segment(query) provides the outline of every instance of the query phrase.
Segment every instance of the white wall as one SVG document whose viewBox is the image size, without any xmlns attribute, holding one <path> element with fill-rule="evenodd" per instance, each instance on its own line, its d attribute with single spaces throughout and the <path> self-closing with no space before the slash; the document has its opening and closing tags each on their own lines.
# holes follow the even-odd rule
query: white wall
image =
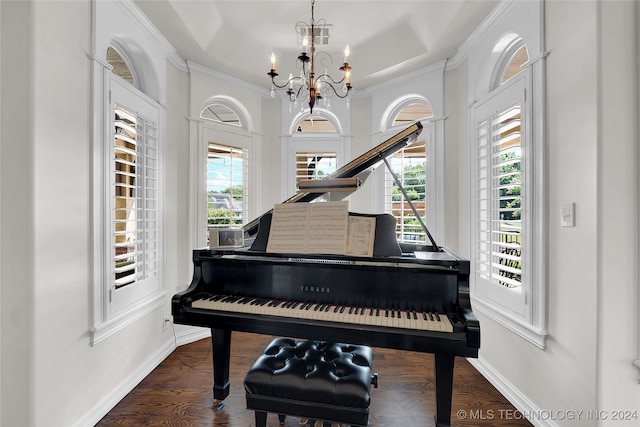
<svg viewBox="0 0 640 427">
<path fill-rule="evenodd" d="M 168 284 L 166 304 L 94 346 L 88 345 L 92 303 L 91 290 L 91 133 L 91 2 L 2 2 L 2 122 L 14 125 L 2 127 L 2 263 L 11 267 L 2 269 L 2 418 L 0 424 L 8 426 L 57 426 L 90 425 L 97 421 L 96 417 L 111 407 L 173 349 L 172 329 L 164 330 L 162 318 L 170 312 L 169 300 L 179 282 L 185 281 L 185 264 L 179 267 L 171 255 L 187 249 L 180 236 L 183 214 L 177 206 L 186 181 L 181 174 L 185 163 L 182 145 L 186 146 L 184 118 L 188 112 L 177 85 L 186 86 L 186 79 L 172 72 L 168 77 L 168 97 L 170 101 L 167 146 L 167 169 L 166 243 L 168 259 L 165 271 Z"/>
<path fill-rule="evenodd" d="M 0 425 L 63 426 L 92 424 L 95 414 L 104 413 L 172 350 L 171 330 L 163 330 L 162 319 L 170 311 L 169 300 L 175 291 L 184 289 L 191 276 L 192 182 L 192 119 L 204 99 L 222 93 L 242 101 L 254 120 L 252 135 L 262 148 L 262 189 L 257 208 L 264 211 L 280 200 L 281 114 L 278 103 L 245 86 L 233 84 L 217 76 L 189 74 L 166 64 L 167 147 L 165 251 L 167 304 L 91 348 L 88 333 L 91 306 L 90 137 L 91 3 L 86 1 L 0 2 L 0 192 L 0 254 L 3 260 L 0 275 Z M 547 73 L 547 166 L 549 203 L 548 258 L 548 338 L 546 351 L 537 348 L 488 319 L 481 317 L 482 345 L 480 352 L 482 366 L 519 408 L 549 410 L 640 409 L 640 388 L 636 381 L 638 373 L 631 365 L 638 346 L 638 174 L 635 99 L 634 60 L 635 2 L 573 2 L 551 1 L 546 3 Z M 468 204 L 469 193 L 467 115 L 469 62 L 463 61 L 445 74 L 445 96 L 433 112 L 445 116 L 445 244 L 469 255 Z M 386 100 L 393 99 L 393 90 L 379 87 L 380 91 L 353 100 L 350 116 L 354 156 L 371 147 Z M 420 91 L 433 101 L 441 94 L 433 80 L 410 77 L 399 82 L 403 92 Z M 560 228 L 558 216 L 562 202 L 577 203 L 576 228 Z M 366 188 L 354 198 L 354 205 L 366 212 L 373 189 Z M 582 420 L 581 425 L 636 425 L 606 421 Z M 74 167 L 67 167 L 69 159 L 78 159 Z M 570 425 L 566 420 L 547 424 Z"/>
<path fill-rule="evenodd" d="M 0 129 L 0 190 L 2 198 L 0 232 L 0 253 L 2 257 L 2 269 L 0 273 L 1 315 L 0 347 L 2 351 L 0 370 L 2 374 L 0 391 L 1 425 L 33 424 L 34 415 L 32 410 L 35 375 L 33 371 L 34 334 L 33 304 L 34 300 L 35 276 L 33 269 L 35 245 L 34 218 L 35 214 L 34 181 L 35 164 L 33 159 L 35 148 L 32 129 L 34 113 L 33 100 L 35 89 L 30 76 L 33 71 L 33 57 L 13 41 L 17 39 L 28 41 L 34 38 L 34 24 L 29 18 L 32 6 L 28 4 L 15 2 L 0 2 L 1 18 L 0 26 L 1 40 L 0 51 L 2 55 L 0 81 L 2 125 Z"/>
<path fill-rule="evenodd" d="M 639 194 L 638 181 L 638 135 L 637 130 L 638 106 L 636 97 L 638 81 L 637 66 L 637 2 L 604 2 L 597 7 L 600 29 L 597 52 L 600 77 L 597 91 L 599 103 L 598 156 L 597 170 L 598 180 L 598 264 L 597 307 L 598 316 L 597 333 L 597 407 L 607 410 L 609 414 L 617 410 L 640 410 L 640 389 L 638 370 L 628 362 L 638 356 L 638 301 L 638 226 L 639 222 L 638 209 Z M 600 425 L 620 425 L 610 417 Z M 631 421 L 640 424 L 640 419 Z"/>
<path fill-rule="evenodd" d="M 546 3 L 547 92 L 547 120 L 546 133 L 549 222 L 547 255 L 548 329 L 547 347 L 542 351 L 484 316 L 479 315 L 482 334 L 479 367 L 521 410 L 548 411 L 584 410 L 579 425 L 637 425 L 637 420 L 621 421 L 588 419 L 587 410 L 640 410 L 640 388 L 637 383 L 637 371 L 630 365 L 636 354 L 638 330 L 637 321 L 638 200 L 636 115 L 635 94 L 635 2 L 572 2 L 550 1 Z M 561 205 L 567 202 L 576 202 L 576 226 L 568 229 L 560 226 Z M 468 220 L 468 209 L 460 208 L 460 240 L 463 254 L 470 254 L 467 238 L 462 232 Z M 460 207 L 466 204 L 468 175 L 459 169 Z M 577 420 L 536 420 L 535 425 L 573 425 Z M 467 106 L 459 99 L 450 103 L 461 116 Z M 458 138 L 459 153 L 468 155 L 464 139 Z M 462 68 L 447 75 L 451 80 L 462 78 Z"/>
</svg>

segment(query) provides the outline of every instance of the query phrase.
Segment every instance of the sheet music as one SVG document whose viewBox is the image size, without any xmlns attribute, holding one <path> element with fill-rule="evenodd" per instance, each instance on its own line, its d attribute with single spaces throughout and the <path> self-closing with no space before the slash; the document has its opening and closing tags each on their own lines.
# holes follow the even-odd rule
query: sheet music
<svg viewBox="0 0 640 427">
<path fill-rule="evenodd" d="M 345 254 L 347 250 L 348 210 L 348 202 L 344 201 L 336 202 L 279 204 L 274 206 L 270 232 L 267 244 L 267 252 L 282 253 L 292 253 Z"/>
<path fill-rule="evenodd" d="M 339 201 L 335 202 L 313 203 L 308 205 L 310 209 L 309 217 L 307 253 L 330 254 L 345 254 L 347 245 L 348 217 L 348 202 L 344 201 Z"/>
<path fill-rule="evenodd" d="M 267 252 L 284 253 L 306 253 L 308 236 L 307 230 L 308 224 L 308 204 L 304 203 L 294 203 L 292 204 L 278 204 L 274 206 L 271 225 L 267 247 Z"/>
<path fill-rule="evenodd" d="M 373 255 L 375 232 L 376 221 L 375 217 L 348 216 L 348 230 L 347 234 L 348 238 L 346 255 L 364 257 L 372 257 Z"/>
</svg>

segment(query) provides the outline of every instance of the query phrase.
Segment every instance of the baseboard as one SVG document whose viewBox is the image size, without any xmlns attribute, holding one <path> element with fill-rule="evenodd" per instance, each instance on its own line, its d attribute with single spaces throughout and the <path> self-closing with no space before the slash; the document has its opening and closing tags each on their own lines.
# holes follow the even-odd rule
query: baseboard
<svg viewBox="0 0 640 427">
<path fill-rule="evenodd" d="M 83 427 L 94 426 L 163 361 L 175 350 L 176 346 L 184 345 L 201 339 L 211 337 L 210 329 L 206 328 L 197 328 L 193 327 L 176 334 L 174 329 L 173 338 L 169 340 L 153 355 L 142 364 L 139 369 L 131 374 L 129 378 L 121 383 L 117 388 L 113 390 L 103 399 L 95 405 L 79 420 L 70 427 Z"/>
<path fill-rule="evenodd" d="M 474 359 L 467 359 L 472 366 L 477 370 L 514 406 L 519 413 L 514 415 L 517 417 L 526 417 L 535 427 L 558 427 L 557 424 L 546 416 L 546 411 L 540 409 L 503 376 L 497 371 L 485 360 L 481 357 Z"/>
<path fill-rule="evenodd" d="M 156 353 L 140 365 L 139 369 L 131 374 L 128 379 L 123 382 L 89 410 L 82 418 L 72 425 L 72 427 L 81 427 L 94 426 L 148 375 L 165 359 L 175 350 L 175 341 L 172 339 L 165 343 Z"/>
<path fill-rule="evenodd" d="M 209 328 L 193 327 L 187 330 L 183 331 L 176 335 L 176 342 L 177 346 L 185 345 L 203 339 L 207 338 L 211 338 L 211 331 Z"/>
</svg>

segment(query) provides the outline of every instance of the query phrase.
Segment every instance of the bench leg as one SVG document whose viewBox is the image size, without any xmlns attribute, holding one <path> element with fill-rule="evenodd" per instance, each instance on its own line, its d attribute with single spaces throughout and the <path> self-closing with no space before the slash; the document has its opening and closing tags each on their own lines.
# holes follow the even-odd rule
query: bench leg
<svg viewBox="0 0 640 427">
<path fill-rule="evenodd" d="M 255 410 L 255 417 L 256 427 L 266 427 L 267 412 L 259 411 Z"/>
</svg>

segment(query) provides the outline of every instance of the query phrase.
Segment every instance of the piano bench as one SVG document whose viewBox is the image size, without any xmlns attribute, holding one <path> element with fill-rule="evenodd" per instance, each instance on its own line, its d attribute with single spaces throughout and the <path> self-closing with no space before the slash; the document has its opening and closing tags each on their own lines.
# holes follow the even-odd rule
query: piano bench
<svg viewBox="0 0 640 427">
<path fill-rule="evenodd" d="M 368 426 L 370 395 L 370 386 L 372 381 L 377 388 L 377 374 L 372 377 L 371 370 L 373 352 L 370 347 L 365 346 L 283 338 L 276 338 L 267 347 L 248 372 L 244 381 L 246 395 L 247 409 L 255 411 L 256 427 L 266 427 L 267 412 L 278 413 L 282 425 L 286 415 L 310 419 L 328 423 L 332 422 L 356 426 Z"/>
</svg>

